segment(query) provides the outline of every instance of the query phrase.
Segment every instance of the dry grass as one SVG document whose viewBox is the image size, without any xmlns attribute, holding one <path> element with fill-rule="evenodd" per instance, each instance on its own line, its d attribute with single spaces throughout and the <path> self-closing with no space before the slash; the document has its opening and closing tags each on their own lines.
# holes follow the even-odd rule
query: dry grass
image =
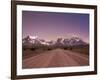
<svg viewBox="0 0 100 80">
<path fill-rule="evenodd" d="M 84 46 L 86 47 L 76 47 L 72 48 L 72 51 L 85 54 L 88 55 L 89 55 L 89 46 Z"/>
<path fill-rule="evenodd" d="M 48 46 L 45 47 L 35 48 L 23 49 L 23 54 L 22 52 L 23 59 L 27 58 L 38 55 L 39 54 L 44 53 L 44 52 L 52 50 L 57 49 L 56 47 L 46 47 Z M 68 50 L 75 52 L 81 53 L 84 54 L 89 55 L 89 46 L 87 45 L 85 46 L 81 46 L 67 47 L 60 47 L 61 49 Z"/>
<path fill-rule="evenodd" d="M 40 49 L 33 50 L 31 49 L 26 49 L 28 50 L 23 50 L 22 57 L 23 55 L 23 59 L 27 58 L 38 55 L 39 54 L 45 52 L 44 50 Z"/>
</svg>

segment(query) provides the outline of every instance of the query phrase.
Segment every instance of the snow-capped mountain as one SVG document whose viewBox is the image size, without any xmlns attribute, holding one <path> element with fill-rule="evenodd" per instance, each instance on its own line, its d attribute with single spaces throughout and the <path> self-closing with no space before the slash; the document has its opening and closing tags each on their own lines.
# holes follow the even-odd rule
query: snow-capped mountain
<svg viewBox="0 0 100 80">
<path fill-rule="evenodd" d="M 88 44 L 81 39 L 77 37 L 73 37 L 69 39 L 64 39 L 63 42 L 64 44 L 70 46 L 80 45 L 84 45 Z"/>
<path fill-rule="evenodd" d="M 28 44 L 35 45 L 42 45 L 40 44 L 44 45 L 48 45 L 50 44 L 43 39 L 39 39 L 38 36 L 29 36 L 25 37 L 22 41 L 22 42 L 25 46 L 25 44 L 28 45 Z"/>
<path fill-rule="evenodd" d="M 39 38 L 36 36 L 29 36 L 25 37 L 22 41 L 22 43 L 27 43 L 25 42 L 31 43 L 35 43 L 35 39 L 36 40 Z"/>
<path fill-rule="evenodd" d="M 55 41 L 46 41 L 43 39 L 39 39 L 39 37 L 37 36 L 29 36 L 25 37 L 22 41 L 23 43 L 23 45 L 29 46 L 40 45 L 44 45 L 51 46 L 49 45 L 63 46 L 63 45 L 66 46 L 74 46 L 81 45 L 85 45 L 88 44 L 81 39 L 77 37 L 73 37 L 69 39 L 68 38 L 64 39 L 63 38 L 59 38 Z"/>
</svg>

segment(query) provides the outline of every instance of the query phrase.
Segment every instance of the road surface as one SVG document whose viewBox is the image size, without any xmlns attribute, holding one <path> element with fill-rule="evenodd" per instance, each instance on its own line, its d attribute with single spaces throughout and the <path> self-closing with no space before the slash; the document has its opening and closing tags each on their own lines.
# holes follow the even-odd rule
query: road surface
<svg viewBox="0 0 100 80">
<path fill-rule="evenodd" d="M 39 54 L 35 56 L 30 57 L 22 60 L 22 67 L 25 68 L 40 68 L 55 67 L 60 67 L 75 66 L 82 66 L 89 65 L 89 60 L 88 55 L 83 54 L 81 53 L 73 52 L 69 50 L 57 49 L 53 50 L 51 50 L 44 53 Z"/>
</svg>

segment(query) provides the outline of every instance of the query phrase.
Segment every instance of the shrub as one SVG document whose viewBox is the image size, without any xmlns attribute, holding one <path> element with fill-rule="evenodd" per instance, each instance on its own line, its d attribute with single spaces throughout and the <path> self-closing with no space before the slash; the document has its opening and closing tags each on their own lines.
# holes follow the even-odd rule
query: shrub
<svg viewBox="0 0 100 80">
<path fill-rule="evenodd" d="M 30 48 L 30 50 L 34 51 L 35 50 L 37 49 L 35 48 Z"/>
<path fill-rule="evenodd" d="M 48 48 L 48 50 L 53 50 L 50 48 Z"/>
<path fill-rule="evenodd" d="M 65 47 L 64 46 L 64 50 L 67 50 L 69 48 Z"/>
</svg>

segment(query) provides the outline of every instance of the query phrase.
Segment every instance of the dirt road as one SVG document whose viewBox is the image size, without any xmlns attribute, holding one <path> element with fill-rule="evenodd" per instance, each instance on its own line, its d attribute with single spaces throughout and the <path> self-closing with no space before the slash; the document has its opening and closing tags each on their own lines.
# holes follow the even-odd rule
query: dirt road
<svg viewBox="0 0 100 80">
<path fill-rule="evenodd" d="M 89 60 L 88 55 L 82 54 L 83 53 L 78 53 L 67 50 L 60 49 L 56 49 L 54 50 L 48 51 L 44 53 L 38 54 L 40 55 L 33 56 L 29 58 L 27 58 L 23 60 L 22 61 L 23 68 L 39 68 L 54 67 L 60 67 L 75 66 L 82 66 L 89 65 Z"/>
</svg>

